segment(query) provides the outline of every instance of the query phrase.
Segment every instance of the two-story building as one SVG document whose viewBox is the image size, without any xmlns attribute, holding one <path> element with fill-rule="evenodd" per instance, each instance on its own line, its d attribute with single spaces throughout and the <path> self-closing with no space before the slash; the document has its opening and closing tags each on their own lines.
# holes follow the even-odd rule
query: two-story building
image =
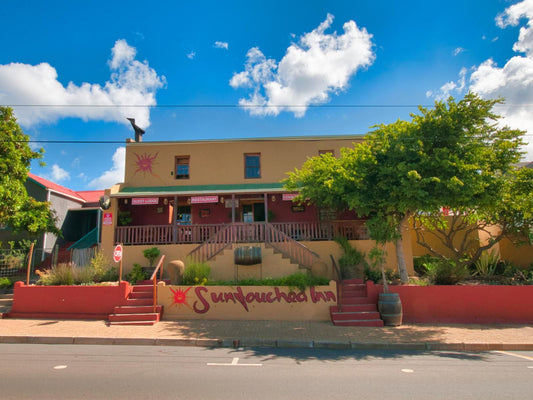
<svg viewBox="0 0 533 400">
<path fill-rule="evenodd" d="M 105 191 L 109 199 L 103 214 L 102 227 L 102 248 L 110 257 L 115 243 L 124 244 L 124 266 L 126 273 L 133 263 L 147 264 L 142 255 L 142 249 L 157 246 L 168 261 L 192 259 L 209 262 L 213 277 L 222 279 L 233 278 L 239 269 L 239 264 L 235 264 L 235 248 L 252 245 L 260 248 L 261 258 L 253 275 L 278 276 L 293 273 L 294 269 L 318 267 L 323 273 L 331 273 L 331 254 L 337 259 L 341 255 L 339 246 L 331 240 L 338 235 L 346 236 L 359 250 L 367 252 L 374 245 L 367 237 L 364 218 L 353 211 L 335 212 L 307 204 L 298 204 L 292 201 L 296 194 L 286 192 L 281 182 L 289 172 L 302 166 L 307 158 L 326 153 L 339 155 L 342 147 L 351 147 L 363 138 L 354 136 L 330 136 L 326 137 L 296 137 L 158 142 L 126 141 L 125 181 Z M 388 263 L 390 267 L 395 267 L 394 249 L 390 249 Z M 406 258 L 410 260 L 411 248 L 405 248 Z M 246 267 L 247 272 L 252 271 L 254 267 Z"/>
</svg>

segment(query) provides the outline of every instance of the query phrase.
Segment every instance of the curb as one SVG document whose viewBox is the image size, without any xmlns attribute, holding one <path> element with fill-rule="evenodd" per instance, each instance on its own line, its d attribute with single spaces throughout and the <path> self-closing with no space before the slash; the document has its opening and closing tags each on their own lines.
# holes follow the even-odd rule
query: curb
<svg viewBox="0 0 533 400">
<path fill-rule="evenodd" d="M 123 338 L 101 337 L 74 337 L 20 336 L 0 336 L 0 344 L 57 344 L 80 345 L 117 345 L 140 346 L 167 346 L 237 348 L 264 347 L 273 348 L 297 349 L 359 350 L 363 351 L 376 350 L 399 351 L 453 351 L 476 352 L 501 351 L 533 351 L 533 343 L 448 343 L 432 342 L 420 343 L 356 342 L 346 341 L 342 342 L 330 341 L 303 341 L 260 339 L 201 339 L 183 338 L 179 339 L 167 338 Z"/>
</svg>

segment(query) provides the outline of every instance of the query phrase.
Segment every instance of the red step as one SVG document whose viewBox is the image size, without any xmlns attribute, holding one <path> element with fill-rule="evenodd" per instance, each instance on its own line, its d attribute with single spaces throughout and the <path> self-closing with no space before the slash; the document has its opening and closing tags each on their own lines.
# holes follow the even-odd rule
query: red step
<svg viewBox="0 0 533 400">
<path fill-rule="evenodd" d="M 353 279 L 351 280 L 344 280 L 342 283 L 342 297 L 340 305 L 330 307 L 330 314 L 332 322 L 335 326 L 355 326 L 382 327 L 384 324 L 377 309 L 377 305 L 370 302 L 367 294 L 366 285 L 362 279 Z"/>
<path fill-rule="evenodd" d="M 156 306 L 154 313 L 153 298 L 153 286 L 149 285 L 134 285 L 131 292 L 128 297 L 126 305 L 123 305 L 114 307 L 113 314 L 108 315 L 109 325 L 153 325 L 158 322 L 161 318 L 163 310 L 163 306 Z"/>
</svg>

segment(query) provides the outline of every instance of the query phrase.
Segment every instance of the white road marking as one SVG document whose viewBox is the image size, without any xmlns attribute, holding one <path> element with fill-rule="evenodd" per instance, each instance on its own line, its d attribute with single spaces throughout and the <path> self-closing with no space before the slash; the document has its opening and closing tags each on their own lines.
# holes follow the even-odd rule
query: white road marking
<svg viewBox="0 0 533 400">
<path fill-rule="evenodd" d="M 533 361 L 533 357 L 522 355 L 510 352 L 504 351 L 495 351 L 495 353 L 498 353 L 507 355 L 512 356 L 529 360 Z"/>
<path fill-rule="evenodd" d="M 58 370 L 65 369 L 68 367 L 65 365 L 58 365 L 53 367 L 55 368 L 53 369 Z"/>
<path fill-rule="evenodd" d="M 232 361 L 231 363 L 207 363 L 208 366 L 252 366 L 255 367 L 264 365 L 262 364 L 239 364 L 239 358 L 235 357 Z"/>
<path fill-rule="evenodd" d="M 408 373 L 412 373 L 415 371 L 411 369 L 401 369 L 401 372 Z"/>
</svg>

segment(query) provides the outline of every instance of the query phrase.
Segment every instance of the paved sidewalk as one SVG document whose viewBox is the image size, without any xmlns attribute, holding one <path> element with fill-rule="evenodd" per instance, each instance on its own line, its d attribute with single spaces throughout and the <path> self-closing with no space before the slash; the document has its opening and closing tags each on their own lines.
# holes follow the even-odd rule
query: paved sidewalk
<svg viewBox="0 0 533 400">
<path fill-rule="evenodd" d="M 347 327 L 337 327 L 328 322 L 246 321 L 162 321 L 153 326 L 108 326 L 105 321 L 41 320 L 17 319 L 0 319 L 0 343 L 91 344 L 148 345 L 202 346 L 215 347 L 286 347 L 354 349 L 429 350 L 481 351 L 498 350 L 533 350 L 533 326 L 505 325 L 482 326 L 478 325 L 403 325 L 399 327 L 371 328 Z"/>
</svg>

